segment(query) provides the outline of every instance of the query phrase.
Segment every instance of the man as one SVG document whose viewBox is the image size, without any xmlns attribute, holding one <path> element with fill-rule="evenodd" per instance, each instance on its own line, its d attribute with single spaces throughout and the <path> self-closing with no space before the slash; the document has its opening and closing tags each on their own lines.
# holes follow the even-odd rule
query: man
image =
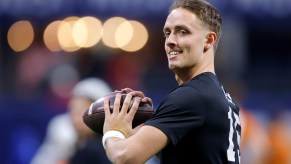
<svg viewBox="0 0 291 164">
<path fill-rule="evenodd" d="M 75 150 L 71 157 L 67 160 L 69 164 L 89 164 L 93 163 L 104 164 L 109 164 L 110 162 L 106 156 L 105 152 L 102 148 L 101 136 L 90 129 L 83 121 L 83 115 L 85 111 L 89 108 L 92 103 L 101 97 L 111 92 L 111 89 L 107 83 L 101 79 L 97 78 L 90 77 L 82 80 L 74 87 L 73 91 L 73 95 L 70 100 L 68 105 L 69 109 L 69 114 L 74 128 L 77 134 L 76 140 L 74 144 Z"/>
<path fill-rule="evenodd" d="M 239 146 L 241 129 L 239 118 L 239 107 L 235 105 L 230 96 L 222 87 L 215 73 L 214 62 L 214 58 L 221 32 L 222 21 L 219 13 L 214 7 L 204 0 L 176 0 L 170 8 L 169 14 L 164 25 L 165 43 L 165 49 L 167 56 L 169 69 L 175 73 L 175 78 L 179 85 L 170 92 L 159 105 L 154 115 L 142 125 L 132 130 L 131 123 L 140 101 L 147 101 L 152 102 L 150 98 L 144 96 L 142 92 L 126 88 L 120 91 L 128 93 L 120 111 L 120 95 L 117 95 L 115 101 L 112 114 L 109 111 L 108 99 L 104 101 L 105 113 L 103 144 L 109 159 L 114 163 L 127 163 L 138 164 L 143 163 L 152 156 L 157 155 L 160 157 L 160 163 L 197 163 L 201 164 L 212 163 L 240 163 L 240 155 Z M 140 98 L 134 98 L 134 103 L 130 105 L 130 101 L 134 95 Z M 129 106 L 131 106 L 128 113 Z"/>
<path fill-rule="evenodd" d="M 97 78 L 93 77 L 89 77 L 81 80 L 73 87 L 72 94 L 68 103 L 68 112 L 53 117 L 48 126 L 45 140 L 36 153 L 31 162 L 31 164 L 77 164 L 81 163 L 85 164 L 98 162 L 100 164 L 109 164 L 110 162 L 107 158 L 104 150 L 102 146 L 101 137 L 86 126 L 83 121 L 82 117 L 84 113 L 94 101 L 108 93 L 112 91 L 110 86 L 104 80 Z"/>
</svg>

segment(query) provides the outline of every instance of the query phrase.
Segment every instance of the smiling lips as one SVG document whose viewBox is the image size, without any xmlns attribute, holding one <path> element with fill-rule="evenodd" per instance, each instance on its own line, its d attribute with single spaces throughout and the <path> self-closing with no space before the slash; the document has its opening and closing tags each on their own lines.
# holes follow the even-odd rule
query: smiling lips
<svg viewBox="0 0 291 164">
<path fill-rule="evenodd" d="M 170 51 L 168 54 L 168 58 L 171 59 L 175 58 L 179 53 L 178 51 Z"/>
</svg>

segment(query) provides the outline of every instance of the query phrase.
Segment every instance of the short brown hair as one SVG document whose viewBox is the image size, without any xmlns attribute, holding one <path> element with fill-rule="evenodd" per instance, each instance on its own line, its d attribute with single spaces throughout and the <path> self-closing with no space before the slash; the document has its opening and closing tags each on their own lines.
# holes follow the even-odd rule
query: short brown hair
<svg viewBox="0 0 291 164">
<path fill-rule="evenodd" d="M 222 19 L 218 10 L 212 5 L 206 1 L 204 0 L 176 0 L 172 5 L 170 8 L 169 13 L 173 10 L 177 8 L 184 8 L 190 11 L 196 15 L 202 22 L 204 22 L 207 27 L 212 31 L 216 33 L 217 37 L 217 41 L 214 46 L 215 50 L 217 49 L 219 39 L 220 39 L 222 31 Z"/>
</svg>

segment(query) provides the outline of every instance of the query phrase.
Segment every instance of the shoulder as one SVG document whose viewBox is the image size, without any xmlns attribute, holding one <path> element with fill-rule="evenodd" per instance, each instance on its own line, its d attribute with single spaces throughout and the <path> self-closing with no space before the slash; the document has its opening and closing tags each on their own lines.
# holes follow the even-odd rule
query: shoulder
<svg viewBox="0 0 291 164">
<path fill-rule="evenodd" d="M 207 94 L 208 96 L 210 92 L 210 88 L 219 87 L 219 83 L 215 75 L 209 72 L 198 75 L 189 81 L 188 81 L 173 89 L 168 96 L 168 98 L 178 100 L 186 100 L 193 101 L 197 100 L 201 101 Z"/>
<path fill-rule="evenodd" d="M 70 117 L 68 113 L 64 113 L 64 114 L 57 115 L 52 118 L 48 125 L 47 132 L 47 136 L 56 140 L 61 140 L 65 138 L 66 139 L 75 140 L 76 136 L 76 133 L 72 124 Z"/>
<path fill-rule="evenodd" d="M 193 115 L 197 115 L 197 113 L 203 113 L 206 101 L 207 100 L 203 94 L 202 95 L 200 89 L 187 84 L 182 84 L 184 85 L 179 86 L 170 92 L 160 104 L 157 110 L 156 115 L 156 116 L 161 115 L 166 116 L 166 115 L 170 114 L 170 115 L 174 114 L 176 116 L 183 115 L 183 117 L 185 117 Z"/>
<path fill-rule="evenodd" d="M 203 99 L 199 89 L 190 85 L 187 83 L 188 84 L 183 84 L 180 86 L 179 86 L 173 90 L 166 96 L 165 101 L 166 102 L 170 102 L 174 104 L 192 104 L 196 102 L 201 102 L 202 98 Z"/>
<path fill-rule="evenodd" d="M 208 89 L 210 87 L 216 87 L 220 88 L 221 85 L 216 74 L 209 72 L 206 72 L 202 73 L 196 76 L 189 81 L 190 82 L 184 83 L 198 89 L 202 90 L 203 89 Z"/>
<path fill-rule="evenodd" d="M 60 114 L 53 117 L 52 118 L 49 122 L 48 127 L 49 125 L 49 128 L 61 130 L 60 129 L 72 128 L 72 125 L 69 114 L 67 113 L 62 113 L 64 114 Z"/>
</svg>

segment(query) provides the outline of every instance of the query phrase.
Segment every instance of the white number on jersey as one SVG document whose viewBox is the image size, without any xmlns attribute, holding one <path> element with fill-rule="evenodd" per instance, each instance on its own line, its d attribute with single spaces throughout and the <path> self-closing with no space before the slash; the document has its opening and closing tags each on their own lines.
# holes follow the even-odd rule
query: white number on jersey
<svg viewBox="0 0 291 164">
<path fill-rule="evenodd" d="M 240 127 L 240 120 L 238 115 L 234 112 L 233 112 L 231 108 L 229 107 L 228 117 L 230 121 L 229 141 L 229 146 L 227 150 L 227 154 L 228 160 L 229 161 L 236 163 L 240 163 L 240 154 L 239 150 L 240 138 L 240 134 L 237 128 L 239 125 Z M 239 161 L 236 162 L 236 154 L 237 156 Z M 234 137 L 235 135 L 236 137 Z M 236 140 L 234 139 L 236 138 Z"/>
</svg>

